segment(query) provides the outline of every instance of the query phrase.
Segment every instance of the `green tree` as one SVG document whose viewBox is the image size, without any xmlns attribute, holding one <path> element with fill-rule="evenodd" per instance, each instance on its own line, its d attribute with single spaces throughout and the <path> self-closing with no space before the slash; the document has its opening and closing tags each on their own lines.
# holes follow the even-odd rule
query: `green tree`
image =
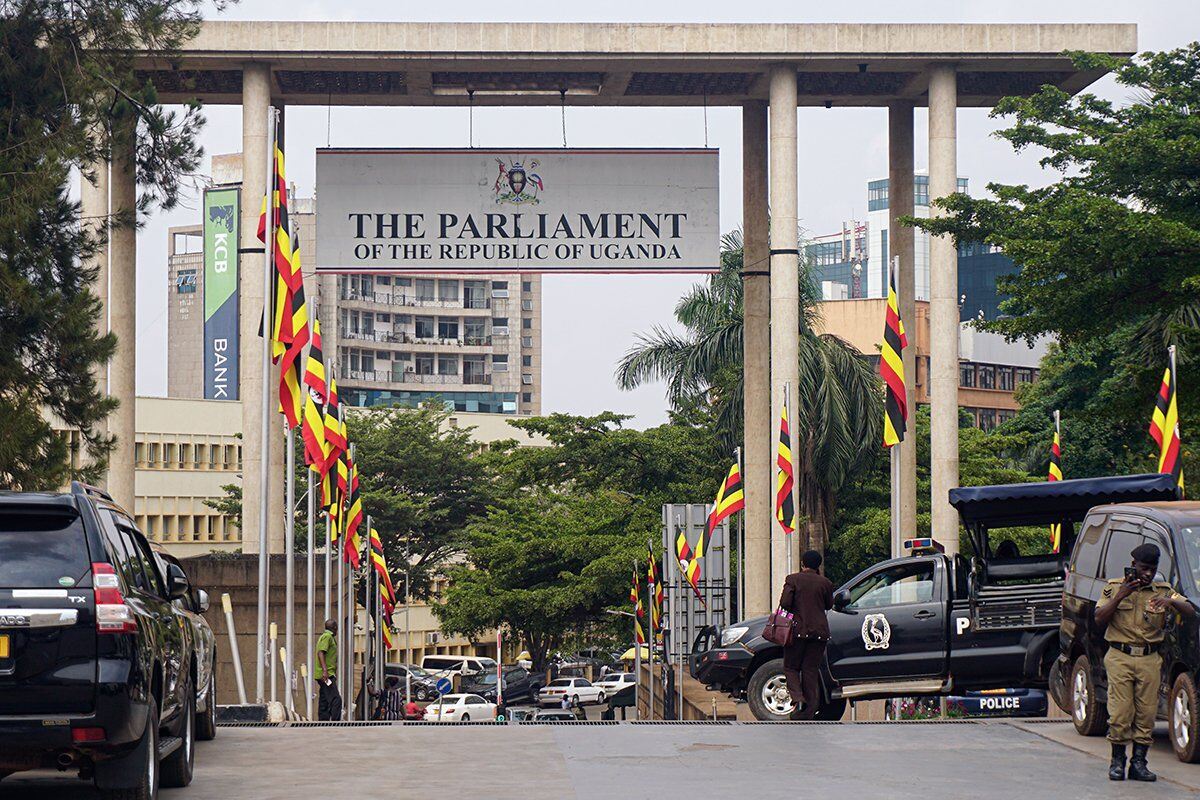
<svg viewBox="0 0 1200 800">
<path fill-rule="evenodd" d="M 828 541 L 829 522 L 835 512 L 840 491 L 872 459 L 879 446 L 882 391 L 877 375 L 859 351 L 836 336 L 815 332 L 819 322 L 818 296 L 804 269 L 800 284 L 799 383 L 795 388 L 792 415 L 798 494 L 808 546 L 823 551 Z M 742 258 L 742 237 L 736 232 L 722 239 L 722 270 L 683 296 L 674 313 L 686 332 L 679 336 L 659 327 L 640 337 L 638 344 L 626 354 L 617 368 L 617 383 L 629 390 L 654 379 L 667 381 L 667 399 L 676 410 L 698 405 L 712 410 L 724 445 L 729 449 L 742 440 L 743 357 Z"/>
<path fill-rule="evenodd" d="M 1074 476 L 1129 469 L 1154 451 L 1145 432 L 1171 343 L 1177 346 L 1180 369 L 1193 362 L 1200 331 L 1200 186 L 1196 168 L 1200 155 L 1200 42 L 1168 52 L 1144 54 L 1130 61 L 1097 54 L 1072 53 L 1080 68 L 1112 71 L 1129 100 L 1121 106 L 1087 93 L 1074 97 L 1050 85 L 1030 97 L 1003 98 L 992 114 L 1012 118 L 1012 126 L 997 133 L 1016 149 L 1038 148 L 1043 167 L 1061 172 L 1060 179 L 1043 188 L 990 184 L 991 198 L 974 198 L 959 194 L 935 201 L 949 216 L 910 222 L 934 233 L 950 233 L 960 241 L 984 241 L 1001 247 L 1023 269 L 999 282 L 998 288 L 1010 296 L 1001 306 L 1004 316 L 980 324 L 1011 339 L 1055 335 L 1062 348 L 1050 357 L 1040 380 L 1021 394 L 1024 409 L 1014 427 L 1023 431 L 1049 430 L 1049 413 L 1056 407 L 1064 410 L 1064 440 L 1079 450 L 1068 457 Z M 1200 384 L 1182 379 L 1179 388 L 1182 439 L 1186 445 L 1194 415 L 1200 411 Z M 1185 471 L 1194 463 L 1190 447 L 1184 453 Z"/>
<path fill-rule="evenodd" d="M 549 488 L 528 493 L 507 508 L 494 508 L 466 529 L 468 562 L 448 569 L 451 581 L 442 605 L 432 607 L 444 630 L 475 637 L 492 628 L 508 628 L 524 642 L 533 658 L 535 671 L 543 670 L 548 654 L 560 648 L 574 633 L 597 622 L 608 608 L 620 603 L 621 587 L 627 595 L 633 560 L 645 552 L 628 532 L 638 503 L 614 490 L 581 493 Z"/>
<path fill-rule="evenodd" d="M 139 210 L 175 205 L 183 179 L 195 170 L 201 153 L 195 138 L 202 120 L 194 105 L 181 114 L 159 107 L 153 83 L 135 70 L 134 52 L 148 51 L 168 60 L 198 28 L 201 3 L 196 0 L 4 0 L 0 5 L 0 218 L 0 417 L 5 420 L 5 435 L 0 438 L 0 485 L 15 489 L 53 489 L 74 476 L 92 480 L 99 475 L 114 441 L 98 427 L 117 403 L 101 395 L 94 375 L 114 353 L 115 337 L 97 335 L 100 305 L 91 288 L 96 272 L 82 265 L 104 243 L 92 225 L 80 225 L 79 204 L 69 198 L 72 171 L 102 159 L 114 141 L 129 148 L 136 140 L 136 172 L 141 191 Z M 66 439 L 52 431 L 51 418 L 83 435 L 82 469 L 74 469 Z M 133 218 L 118 218 L 114 225 L 134 225 Z"/>
</svg>

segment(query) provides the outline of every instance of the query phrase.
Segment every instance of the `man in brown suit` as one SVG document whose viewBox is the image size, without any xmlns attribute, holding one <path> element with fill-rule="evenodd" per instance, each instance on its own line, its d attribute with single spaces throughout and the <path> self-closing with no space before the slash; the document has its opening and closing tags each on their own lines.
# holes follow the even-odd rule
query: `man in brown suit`
<svg viewBox="0 0 1200 800">
<path fill-rule="evenodd" d="M 784 672 L 789 693 L 795 706 L 790 718 L 800 720 L 813 719 L 820 705 L 820 687 L 819 670 L 830 634 L 826 613 L 833 605 L 833 584 L 819 572 L 823 557 L 817 551 L 809 550 L 802 555 L 802 571 L 787 576 L 779 604 L 781 608 L 792 612 L 794 616 L 794 641 L 784 652 Z"/>
</svg>

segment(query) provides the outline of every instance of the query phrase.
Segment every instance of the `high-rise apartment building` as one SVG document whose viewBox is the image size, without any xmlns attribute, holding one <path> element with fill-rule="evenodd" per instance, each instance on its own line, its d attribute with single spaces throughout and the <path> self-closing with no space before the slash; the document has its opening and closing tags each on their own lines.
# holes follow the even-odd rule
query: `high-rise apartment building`
<svg viewBox="0 0 1200 800">
<path fill-rule="evenodd" d="M 542 384 L 542 338 L 541 275 L 493 272 L 483 276 L 455 273 L 314 275 L 310 256 L 316 249 L 315 203 L 312 198 L 295 198 L 291 214 L 299 229 L 307 297 L 321 321 L 324 353 L 338 381 L 342 401 L 357 406 L 414 406 L 427 401 L 441 402 L 455 411 L 531 415 L 541 414 Z M 168 247 L 168 336 L 168 395 L 174 397 L 203 398 L 204 284 L 201 225 L 170 229 Z M 222 184 L 240 183 L 240 156 L 214 156 L 214 180 Z"/>
</svg>

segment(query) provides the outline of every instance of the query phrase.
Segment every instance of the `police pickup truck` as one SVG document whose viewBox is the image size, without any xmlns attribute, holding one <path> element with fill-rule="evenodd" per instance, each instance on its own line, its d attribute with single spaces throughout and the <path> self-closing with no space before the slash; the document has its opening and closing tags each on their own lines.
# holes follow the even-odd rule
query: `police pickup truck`
<svg viewBox="0 0 1200 800">
<path fill-rule="evenodd" d="M 947 556 L 933 539 L 909 539 L 905 544 L 910 555 L 878 563 L 849 580 L 834 593 L 834 607 L 828 614 L 831 636 L 821 671 L 822 699 L 817 719 L 840 719 L 848 700 L 902 696 L 945 695 L 991 689 L 1022 687 L 1044 689 L 1058 653 L 1064 570 L 1076 527 L 1094 505 L 1176 499 L 1171 475 L 1144 475 L 951 489 L 950 498 L 969 536 L 971 553 Z M 693 677 L 710 687 L 746 700 L 757 720 L 786 720 L 794 707 L 786 690 L 781 647 L 762 639 L 766 616 L 703 630 L 693 644 L 689 668 Z M 1031 526 L 1047 529 L 1061 524 L 1060 553 L 1020 556 L 1005 538 L 1004 529 Z"/>
</svg>

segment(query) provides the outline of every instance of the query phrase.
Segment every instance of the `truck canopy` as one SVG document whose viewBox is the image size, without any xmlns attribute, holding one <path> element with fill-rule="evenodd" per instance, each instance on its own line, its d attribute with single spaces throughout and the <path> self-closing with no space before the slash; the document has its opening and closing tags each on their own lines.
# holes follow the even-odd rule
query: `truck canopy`
<svg viewBox="0 0 1200 800">
<path fill-rule="evenodd" d="M 1063 553 L 1069 553 L 1069 544 L 1076 526 L 1092 507 L 1113 503 L 1144 502 L 1178 499 L 1175 480 L 1170 474 L 1147 474 L 973 487 L 961 487 L 949 490 L 949 499 L 970 534 L 977 553 L 984 559 L 989 554 L 987 537 L 988 529 L 1021 526 L 1063 524 Z"/>
</svg>

